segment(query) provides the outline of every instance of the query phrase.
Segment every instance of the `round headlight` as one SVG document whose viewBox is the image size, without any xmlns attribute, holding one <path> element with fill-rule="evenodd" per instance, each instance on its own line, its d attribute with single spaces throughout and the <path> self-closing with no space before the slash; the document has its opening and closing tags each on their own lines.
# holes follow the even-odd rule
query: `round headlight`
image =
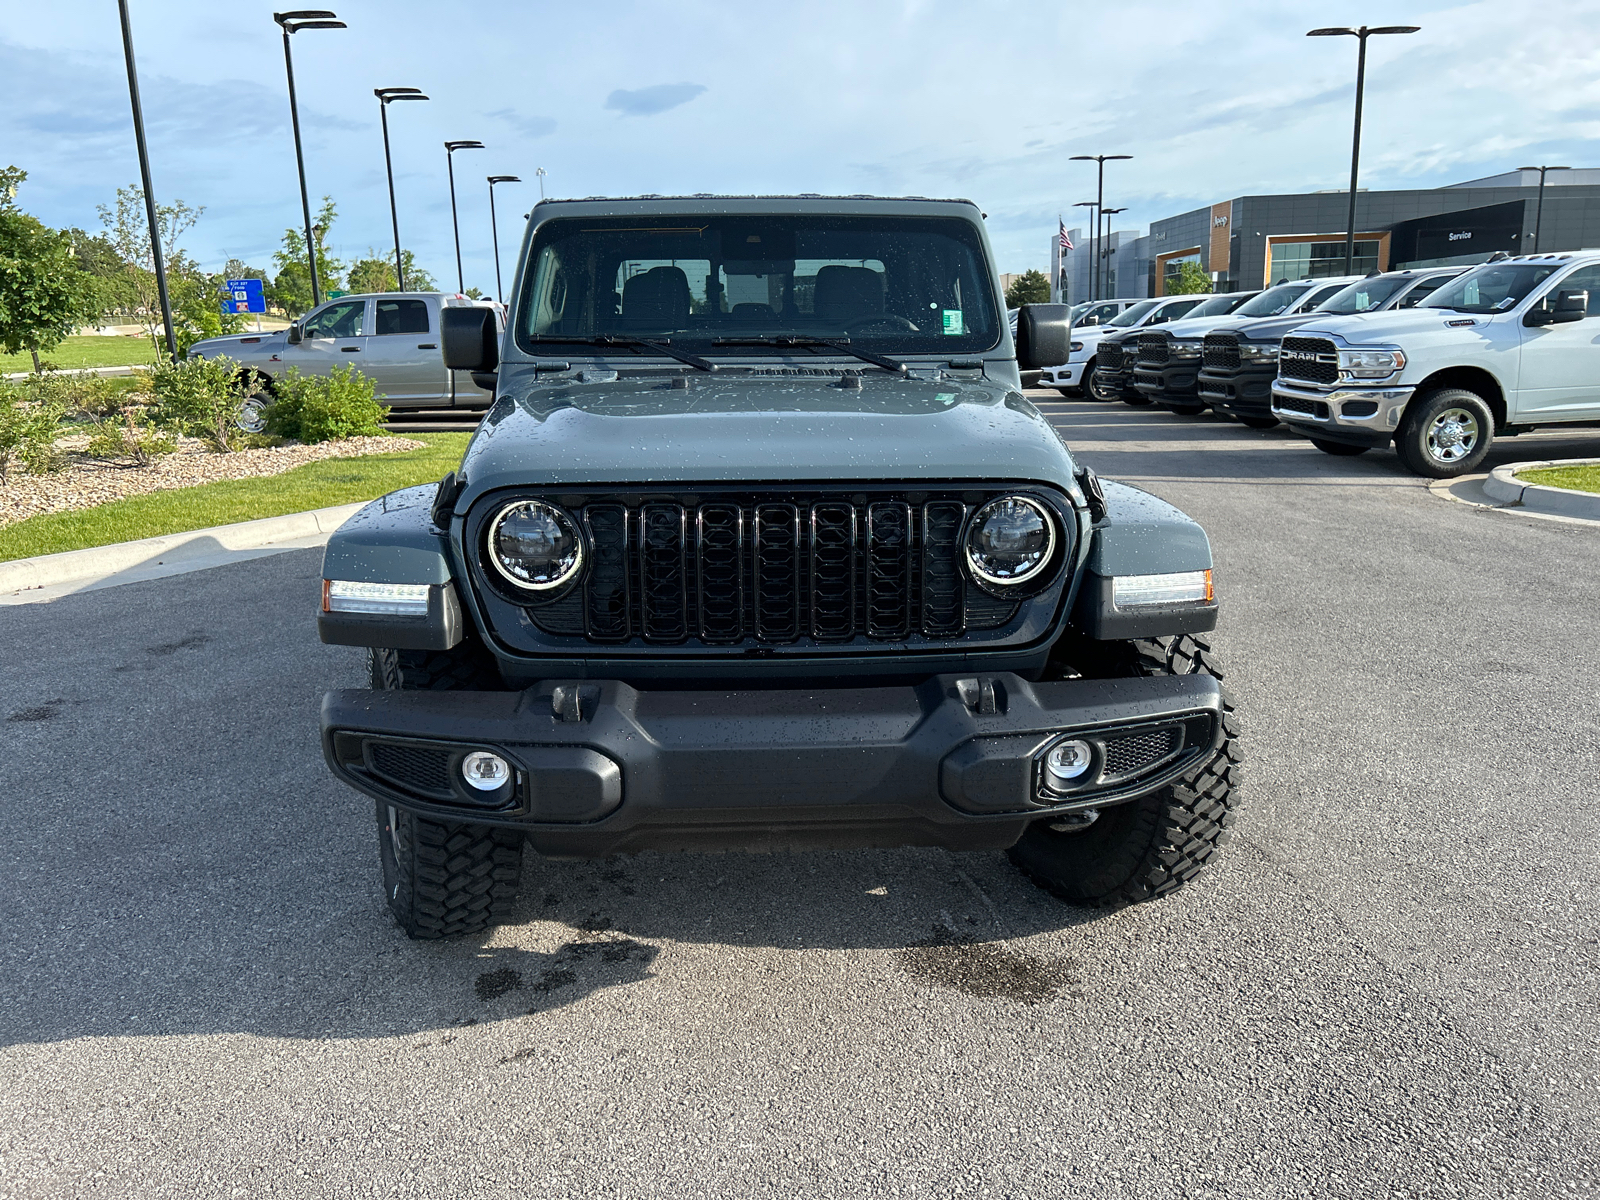
<svg viewBox="0 0 1600 1200">
<path fill-rule="evenodd" d="M 490 525 L 487 537 L 489 559 L 501 575 L 516 588 L 533 591 L 547 591 L 571 581 L 582 568 L 584 555 L 582 538 L 573 518 L 555 506 L 535 500 L 510 503 L 498 513 Z"/>
<path fill-rule="evenodd" d="M 1025 496 L 1007 496 L 988 502 L 975 513 L 970 525 L 965 549 L 968 568 L 978 580 L 993 586 L 1008 587 L 1026 582 L 1038 576 L 1049 564 L 1056 541 L 1055 525 L 1045 507 L 1039 502 Z"/>
</svg>

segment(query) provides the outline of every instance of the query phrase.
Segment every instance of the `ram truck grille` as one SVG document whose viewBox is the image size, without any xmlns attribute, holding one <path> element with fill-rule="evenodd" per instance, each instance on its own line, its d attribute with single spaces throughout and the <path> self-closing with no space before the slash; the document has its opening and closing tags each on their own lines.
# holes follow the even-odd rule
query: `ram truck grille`
<svg viewBox="0 0 1600 1200">
<path fill-rule="evenodd" d="M 1146 332 L 1139 336 L 1137 362 L 1139 366 L 1162 367 L 1170 361 L 1170 340 L 1165 332 Z"/>
<path fill-rule="evenodd" d="M 1124 359 L 1123 348 L 1120 343 L 1103 341 L 1097 351 L 1098 366 L 1113 371 L 1122 369 Z"/>
<path fill-rule="evenodd" d="M 583 524 L 592 561 L 581 583 L 548 603 L 518 599 L 531 622 L 544 633 L 613 646 L 633 642 L 730 646 L 749 642 L 775 645 L 848 643 L 860 638 L 885 643 L 917 638 L 958 639 L 970 629 L 998 629 L 1017 615 L 1018 601 L 993 598 L 970 584 L 960 561 L 960 542 L 969 514 L 992 493 L 909 493 L 879 495 L 689 496 L 660 499 L 593 495 L 563 506 Z M 505 594 L 481 561 L 478 579 Z"/>
<path fill-rule="evenodd" d="M 1241 365 L 1239 349 L 1239 340 L 1237 334 L 1224 332 L 1205 334 L 1202 346 L 1202 367 L 1218 370 L 1237 370 Z"/>
<path fill-rule="evenodd" d="M 1289 336 L 1282 340 L 1278 364 L 1278 374 L 1284 378 L 1324 385 L 1337 383 L 1339 375 L 1337 347 L 1330 340 L 1323 338 Z"/>
</svg>

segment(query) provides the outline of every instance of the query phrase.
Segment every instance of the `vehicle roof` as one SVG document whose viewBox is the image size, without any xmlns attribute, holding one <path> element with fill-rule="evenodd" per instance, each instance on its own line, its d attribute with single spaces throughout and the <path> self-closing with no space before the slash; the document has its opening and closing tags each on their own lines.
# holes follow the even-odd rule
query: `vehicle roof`
<svg viewBox="0 0 1600 1200">
<path fill-rule="evenodd" d="M 963 216 L 985 217 L 974 202 L 966 199 L 937 199 L 919 196 L 887 197 L 864 195 L 825 196 L 820 194 L 738 196 L 707 194 L 681 196 L 645 195 L 626 197 L 595 196 L 578 199 L 542 199 L 529 214 L 534 223 L 565 216 L 593 217 L 634 215 L 655 212 L 685 214 L 759 213 L 768 214 L 789 213 L 860 214 L 866 207 L 886 214 L 919 215 L 952 215 L 959 210 Z"/>
</svg>

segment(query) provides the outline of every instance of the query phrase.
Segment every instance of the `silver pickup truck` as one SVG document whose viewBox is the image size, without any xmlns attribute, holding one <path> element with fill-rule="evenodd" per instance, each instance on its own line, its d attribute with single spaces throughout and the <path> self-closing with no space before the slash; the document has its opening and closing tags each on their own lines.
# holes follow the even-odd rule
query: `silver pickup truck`
<svg viewBox="0 0 1600 1200">
<path fill-rule="evenodd" d="M 261 388 L 245 402 L 238 421 L 244 429 L 260 429 L 262 409 L 271 402 L 272 382 L 294 367 L 305 375 L 323 375 L 349 362 L 373 379 L 378 397 L 391 408 L 489 407 L 494 395 L 476 385 L 470 373 L 447 370 L 440 351 L 440 311 L 447 307 L 495 307 L 451 292 L 352 294 L 330 299 L 283 330 L 208 339 L 193 344 L 188 356 L 208 358 L 224 355 L 256 373 Z"/>
</svg>

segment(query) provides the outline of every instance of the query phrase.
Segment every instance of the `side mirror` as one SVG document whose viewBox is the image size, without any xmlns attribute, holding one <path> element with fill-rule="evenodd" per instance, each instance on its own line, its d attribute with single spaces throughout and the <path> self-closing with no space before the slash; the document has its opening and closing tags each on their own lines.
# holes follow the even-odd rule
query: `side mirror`
<svg viewBox="0 0 1600 1200">
<path fill-rule="evenodd" d="M 1086 326 L 1096 326 L 1101 323 L 1099 315 L 1090 315 L 1084 318 L 1083 324 Z"/>
<path fill-rule="evenodd" d="M 1028 304 L 1021 307 L 1018 318 L 1017 359 L 1021 369 L 1037 369 L 1062 365 L 1068 361 L 1071 343 L 1072 326 L 1070 306 L 1062 304 Z"/>
<path fill-rule="evenodd" d="M 294 345 L 302 342 L 303 338 L 303 332 L 300 323 L 297 321 L 291 323 L 288 327 L 286 334 L 288 344 Z"/>
<path fill-rule="evenodd" d="M 1547 298 L 1545 305 L 1531 308 L 1524 318 L 1524 325 L 1536 326 L 1582 321 L 1588 314 L 1588 290 L 1562 290 L 1556 294 L 1552 305 Z"/>
<path fill-rule="evenodd" d="M 486 307 L 452 307 L 441 309 L 441 339 L 444 364 L 449 369 L 485 373 L 496 372 L 498 365 L 499 336 L 494 310 Z"/>
</svg>

